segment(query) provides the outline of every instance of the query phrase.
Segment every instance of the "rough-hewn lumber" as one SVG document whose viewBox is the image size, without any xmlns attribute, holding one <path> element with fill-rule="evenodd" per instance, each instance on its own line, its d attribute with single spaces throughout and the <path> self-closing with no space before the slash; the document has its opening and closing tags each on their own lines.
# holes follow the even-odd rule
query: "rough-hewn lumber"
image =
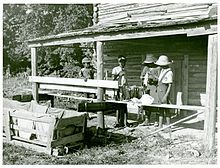
<svg viewBox="0 0 220 168">
<path fill-rule="evenodd" d="M 187 35 L 188 37 L 195 36 L 203 35 L 214 34 L 217 32 L 217 25 L 210 25 L 207 29 L 207 27 L 196 28 L 192 29 L 194 28 L 187 30 Z"/>
<path fill-rule="evenodd" d="M 32 76 L 36 76 L 38 75 L 37 66 L 38 68 L 37 61 L 37 48 L 31 48 L 31 62 Z M 38 102 L 39 100 L 38 88 L 38 84 L 34 82 L 33 84 L 32 82 L 32 89 L 33 99 Z"/>
<path fill-rule="evenodd" d="M 41 89 L 56 90 L 70 91 L 75 92 L 90 93 L 97 93 L 97 88 L 88 88 L 85 86 L 80 87 L 76 86 L 78 87 L 70 86 L 61 85 L 53 84 L 40 84 L 39 88 Z M 49 93 L 48 95 L 53 95 Z M 55 96 L 59 96 L 58 94 Z"/>
<path fill-rule="evenodd" d="M 204 125 L 205 137 L 204 142 L 206 145 L 208 152 L 210 152 L 212 151 L 215 144 L 216 121 L 216 115 L 217 93 L 217 75 L 218 51 L 218 44 L 217 46 L 218 40 L 218 35 L 216 34 L 212 35 L 209 35 L 208 40 L 208 56 L 207 73 L 206 92 L 206 97 L 205 116 L 205 121 Z"/>
<path fill-rule="evenodd" d="M 106 80 L 101 80 L 89 79 L 86 81 L 82 80 L 84 79 L 70 78 L 66 78 L 50 77 L 34 76 L 30 76 L 29 79 L 30 82 L 33 82 L 45 84 L 50 84 L 65 85 L 70 86 L 93 87 L 98 88 L 96 87 L 107 88 L 113 88 L 117 89 L 118 87 L 118 83 L 116 81 Z"/>
<path fill-rule="evenodd" d="M 104 76 L 104 64 L 103 59 L 104 61 L 103 56 L 103 42 L 98 41 L 96 44 L 97 61 L 97 79 L 99 80 L 103 80 Z M 104 121 L 104 115 L 103 111 L 99 111 L 98 113 L 97 111 L 98 124 L 98 128 L 102 128 L 103 129 L 105 128 Z M 104 97 L 104 92 L 103 88 L 99 87 L 98 86 L 97 100 L 98 102 L 102 102 L 104 98 L 103 95 Z"/>
<path fill-rule="evenodd" d="M 183 105 L 167 104 L 152 104 L 148 105 L 136 104 L 139 106 L 151 107 L 164 108 L 173 109 L 188 110 L 192 111 L 205 110 L 205 107 L 201 106 L 189 105 Z M 132 102 L 122 101 L 110 100 L 106 100 L 106 102 L 110 102 L 114 103 L 125 104 L 130 103 Z"/>
</svg>

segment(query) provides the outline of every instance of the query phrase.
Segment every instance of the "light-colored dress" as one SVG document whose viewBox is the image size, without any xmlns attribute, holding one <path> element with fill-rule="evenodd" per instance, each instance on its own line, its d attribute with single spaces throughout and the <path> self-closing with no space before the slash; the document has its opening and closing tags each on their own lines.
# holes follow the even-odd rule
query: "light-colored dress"
<svg viewBox="0 0 220 168">
<path fill-rule="evenodd" d="M 166 93 L 168 88 L 168 84 L 171 84 L 173 81 L 173 73 L 171 69 L 172 68 L 168 68 L 166 69 L 162 69 L 159 76 L 158 80 L 157 91 L 159 103 L 161 103 L 163 98 Z M 168 95 L 166 102 L 167 104 L 169 101 L 169 97 Z"/>
</svg>

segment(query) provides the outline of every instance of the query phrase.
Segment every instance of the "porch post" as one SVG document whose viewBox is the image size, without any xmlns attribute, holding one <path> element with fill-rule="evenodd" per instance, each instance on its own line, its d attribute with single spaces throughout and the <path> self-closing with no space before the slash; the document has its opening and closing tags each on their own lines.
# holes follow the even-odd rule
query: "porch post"
<svg viewBox="0 0 220 168">
<path fill-rule="evenodd" d="M 182 71 L 183 77 L 182 85 L 183 91 L 183 103 L 187 105 L 188 103 L 188 95 L 189 89 L 188 91 L 189 77 L 189 57 L 188 55 L 184 55 L 183 66 L 182 70 L 184 71 Z M 185 111 L 187 110 L 183 111 L 183 116 L 187 116 L 187 111 Z"/>
<path fill-rule="evenodd" d="M 97 62 L 97 78 L 98 80 L 102 80 L 104 79 L 104 75 L 103 58 L 103 43 L 99 41 L 98 40 L 96 44 Z M 104 129 L 105 126 L 104 121 L 104 115 L 103 111 L 99 111 L 98 113 L 97 111 L 98 126 L 96 127 Z M 103 88 L 98 88 L 97 99 L 98 102 L 102 102 L 103 100 L 104 93 Z"/>
<path fill-rule="evenodd" d="M 31 64 L 32 76 L 37 76 L 38 72 L 37 74 L 37 49 L 35 48 L 31 48 Z M 33 99 L 37 102 L 39 102 L 39 96 L 38 91 L 39 85 L 36 83 L 32 83 L 32 91 Z"/>
<path fill-rule="evenodd" d="M 215 140 L 216 122 L 216 117 L 217 89 L 217 64 L 218 58 L 217 60 L 218 55 L 217 54 L 218 50 L 217 39 L 217 34 L 213 34 L 208 36 L 208 53 L 207 72 L 206 91 L 206 99 L 204 128 L 205 136 L 204 143 L 206 147 L 208 153 L 211 152 L 215 144 Z"/>
</svg>

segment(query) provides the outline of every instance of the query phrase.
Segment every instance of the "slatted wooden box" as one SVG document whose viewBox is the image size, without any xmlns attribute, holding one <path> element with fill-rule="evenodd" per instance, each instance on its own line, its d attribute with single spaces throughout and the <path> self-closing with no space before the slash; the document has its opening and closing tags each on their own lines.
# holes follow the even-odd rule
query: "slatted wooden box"
<svg viewBox="0 0 220 168">
<path fill-rule="evenodd" d="M 4 120 L 3 125 L 3 132 L 4 140 L 15 145 L 19 145 L 49 154 L 53 154 L 53 151 L 58 148 L 81 146 L 83 145 L 85 133 L 86 125 L 86 113 L 80 113 L 72 110 L 68 110 L 52 108 L 47 108 L 49 107 L 39 105 L 33 102 L 23 103 L 17 101 L 5 99 L 3 101 L 3 116 Z"/>
</svg>

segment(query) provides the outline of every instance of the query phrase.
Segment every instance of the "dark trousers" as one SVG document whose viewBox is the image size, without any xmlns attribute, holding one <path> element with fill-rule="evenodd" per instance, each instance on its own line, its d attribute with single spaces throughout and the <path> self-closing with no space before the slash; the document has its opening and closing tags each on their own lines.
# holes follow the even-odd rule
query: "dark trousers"
<svg viewBox="0 0 220 168">
<path fill-rule="evenodd" d="M 119 126 L 127 126 L 127 119 L 128 113 L 127 108 L 127 104 L 116 104 L 116 108 L 114 109 L 118 109 L 116 111 L 116 124 L 119 124 Z"/>
</svg>

